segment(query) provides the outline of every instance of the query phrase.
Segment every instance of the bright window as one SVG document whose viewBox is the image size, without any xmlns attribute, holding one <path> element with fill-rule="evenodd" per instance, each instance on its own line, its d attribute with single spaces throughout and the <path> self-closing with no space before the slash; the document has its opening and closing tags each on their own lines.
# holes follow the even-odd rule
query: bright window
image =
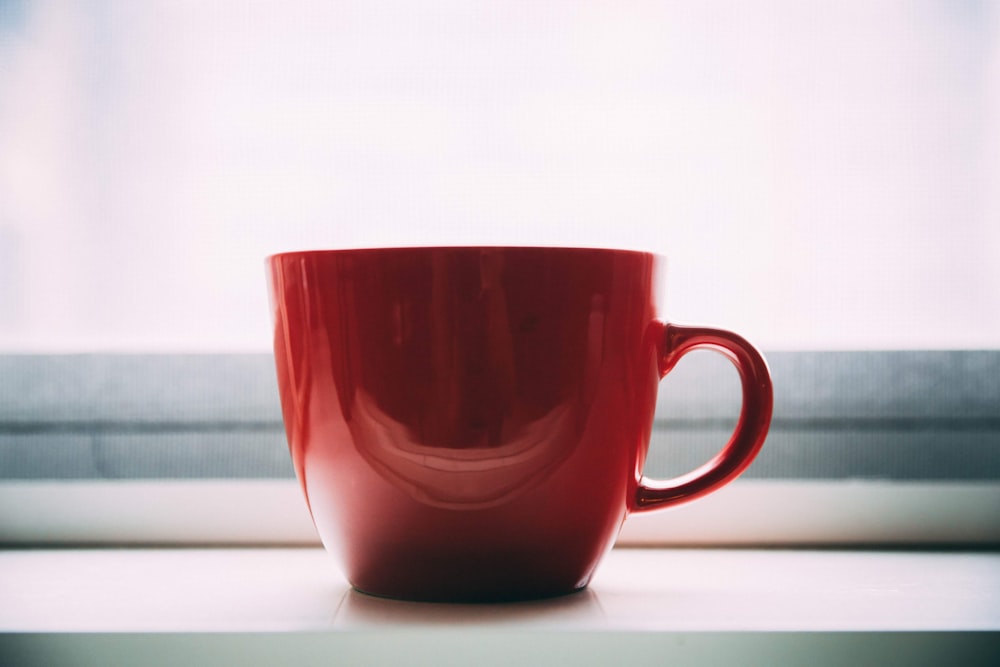
<svg viewBox="0 0 1000 667">
<path fill-rule="evenodd" d="M 1000 13 L 995 3 L 882 1 L 538 2 L 148 2 L 15 0 L 0 7 L 0 347 L 7 351 L 266 351 L 271 343 L 261 257 L 274 251 L 315 247 L 465 243 L 600 245 L 654 250 L 670 257 L 666 312 L 672 319 L 727 324 L 766 349 L 935 349 L 1000 347 Z"/>
</svg>

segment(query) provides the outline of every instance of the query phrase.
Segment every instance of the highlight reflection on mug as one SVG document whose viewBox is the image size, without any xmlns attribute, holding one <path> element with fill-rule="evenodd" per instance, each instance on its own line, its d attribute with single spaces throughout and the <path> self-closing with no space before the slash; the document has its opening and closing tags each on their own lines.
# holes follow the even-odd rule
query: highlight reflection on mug
<svg viewBox="0 0 1000 667">
<path fill-rule="evenodd" d="M 540 483 L 572 453 L 582 435 L 599 382 L 603 354 L 605 314 L 603 295 L 595 294 L 591 299 L 583 377 L 579 389 L 551 407 L 547 413 L 532 419 L 513 396 L 504 396 L 510 415 L 497 410 L 497 418 L 459 446 L 452 443 L 427 443 L 408 426 L 396 420 L 380 408 L 375 398 L 362 388 L 355 389 L 347 423 L 355 448 L 383 478 L 422 503 L 448 509 L 482 509 L 501 504 Z"/>
<path fill-rule="evenodd" d="M 500 445 L 457 448 L 418 443 L 407 428 L 384 413 L 364 391 L 357 391 L 349 425 L 356 449 L 381 476 L 420 502 L 447 509 L 480 509 L 503 503 L 516 494 L 537 485 L 573 451 L 582 419 L 581 408 L 575 401 L 562 403 L 540 418 L 518 424 L 512 420 L 506 421 Z"/>
</svg>

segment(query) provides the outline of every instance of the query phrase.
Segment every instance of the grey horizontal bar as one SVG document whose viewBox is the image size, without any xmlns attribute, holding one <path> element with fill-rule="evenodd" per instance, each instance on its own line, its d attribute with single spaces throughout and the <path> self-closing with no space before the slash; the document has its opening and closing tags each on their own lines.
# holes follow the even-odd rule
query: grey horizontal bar
<svg viewBox="0 0 1000 667">
<path fill-rule="evenodd" d="M 25 422 L 11 422 L 0 424 L 0 434 L 16 435 L 65 434 L 114 434 L 199 433 L 250 433 L 263 432 L 284 433 L 284 427 L 282 421 L 252 421 L 248 420 L 216 422 L 166 421 L 88 421 L 81 420 L 63 422 L 47 421 Z"/>
<path fill-rule="evenodd" d="M 293 473 L 284 435 L 276 432 L 224 433 L 100 434 L 96 435 L 46 434 L 0 435 L 0 479 L 259 478 L 291 477 Z M 911 481 L 1000 479 L 1000 430 L 978 431 L 927 430 L 915 431 L 834 429 L 829 431 L 782 429 L 771 431 L 759 457 L 746 474 L 749 478 L 776 479 L 895 479 Z M 669 478 L 690 471 L 708 460 L 723 447 L 731 432 L 728 428 L 654 430 L 645 472 L 652 477 Z"/>
<path fill-rule="evenodd" d="M 47 423 L 190 423 L 281 422 L 273 360 L 268 353 L 225 355 L 0 355 L 0 428 Z M 1000 351 L 877 352 L 767 352 L 774 379 L 776 420 L 850 420 L 997 419 L 1000 414 Z M 685 356 L 661 384 L 657 409 L 659 419 L 735 419 L 739 403 L 739 378 L 725 357 L 708 351 L 697 351 Z"/>
<path fill-rule="evenodd" d="M 282 421 L 272 355 L 262 354 L 178 355 L 103 355 L 0 355 L 0 424 L 24 424 L 80 422 L 128 423 L 133 422 L 207 422 Z"/>
<path fill-rule="evenodd" d="M 995 418 L 975 417 L 968 418 L 960 417 L 918 417 L 904 418 L 896 417 L 882 418 L 872 417 L 850 418 L 791 418 L 778 415 L 771 420 L 770 431 L 787 430 L 805 431 L 846 430 L 878 430 L 909 431 L 932 430 L 971 431 L 1000 430 L 1000 417 Z M 737 420 L 733 418 L 716 418 L 662 419 L 654 421 L 654 429 L 663 430 L 680 430 L 733 429 Z"/>
<path fill-rule="evenodd" d="M 0 479 L 239 478 L 291 476 L 271 355 L 159 355 L 0 356 Z M 775 413 L 768 442 L 748 476 L 765 478 L 867 478 L 921 480 L 975 480 L 1000 478 L 1000 351 L 950 352 L 769 352 L 775 387 Z M 700 350 L 684 358 L 661 385 L 648 474 L 665 478 L 688 470 L 711 457 L 729 436 L 739 410 L 739 379 L 731 364 L 722 356 Z"/>
<path fill-rule="evenodd" d="M 852 352 L 766 352 L 773 377 L 775 420 L 954 420 L 958 419 L 993 420 L 1000 418 L 1000 351 L 856 351 Z M 710 351 L 696 351 L 683 358 L 661 384 L 657 409 L 658 418 L 734 418 L 738 414 L 740 393 L 738 375 L 727 359 Z"/>
<path fill-rule="evenodd" d="M 195 422 L 173 421 L 152 422 L 82 421 L 66 422 L 10 422 L 0 425 L 0 435 L 47 435 L 64 434 L 69 435 L 215 433 L 284 433 L 284 424 L 279 421 L 266 421 Z M 770 432 L 785 430 L 805 431 L 810 430 L 868 430 L 919 431 L 923 430 L 974 431 L 1000 430 L 1000 418 L 916 418 L 800 419 L 776 417 L 771 421 Z M 714 429 L 733 430 L 736 418 L 671 418 L 655 420 L 653 426 L 654 430 L 677 431 L 700 431 Z"/>
<path fill-rule="evenodd" d="M 1000 479 L 1000 430 L 976 431 L 923 430 L 915 431 L 835 429 L 824 431 L 772 430 L 755 462 L 744 474 L 750 479 L 870 479 L 910 481 L 983 481 Z M 649 476 L 665 479 L 689 472 L 712 458 L 727 441 L 731 430 L 712 429 L 700 431 L 655 431 L 652 438 L 644 472 Z"/>
<path fill-rule="evenodd" d="M 0 435 L 0 479 L 196 479 L 219 478 L 232 479 L 293 477 L 294 473 L 283 433 L 174 433 L 170 434 L 106 434 L 98 436 L 56 434 L 34 435 Z"/>
</svg>

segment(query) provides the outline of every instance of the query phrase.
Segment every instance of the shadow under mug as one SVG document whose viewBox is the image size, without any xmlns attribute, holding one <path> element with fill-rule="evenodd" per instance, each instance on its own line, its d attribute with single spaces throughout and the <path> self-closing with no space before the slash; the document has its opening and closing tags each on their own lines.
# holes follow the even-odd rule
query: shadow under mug
<svg viewBox="0 0 1000 667">
<path fill-rule="evenodd" d="M 666 324 L 655 311 L 657 278 L 663 257 L 624 250 L 526 247 L 427 247 L 290 252 L 267 258 L 275 327 L 274 350 L 282 409 L 292 460 L 318 533 L 355 588 L 376 595 L 413 600 L 488 601 L 548 597 L 584 589 L 630 513 L 674 506 L 710 493 L 733 480 L 753 461 L 765 438 L 773 407 L 769 370 L 760 353 L 742 337 L 720 328 Z M 658 383 L 684 354 L 696 348 L 713 348 L 730 358 L 741 376 L 743 397 L 739 420 L 730 441 L 704 466 L 679 478 L 658 482 L 641 476 L 654 417 Z"/>
</svg>

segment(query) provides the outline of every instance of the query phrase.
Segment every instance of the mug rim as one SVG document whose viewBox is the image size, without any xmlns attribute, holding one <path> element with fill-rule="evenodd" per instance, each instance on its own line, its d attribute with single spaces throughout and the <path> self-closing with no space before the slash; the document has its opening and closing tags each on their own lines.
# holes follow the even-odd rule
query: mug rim
<svg viewBox="0 0 1000 667">
<path fill-rule="evenodd" d="M 483 250 L 514 251 L 545 251 L 571 254 L 600 252 L 598 253 L 632 255 L 653 258 L 666 259 L 662 253 L 624 248 L 580 246 L 486 244 L 461 244 L 451 245 L 436 245 L 390 246 L 380 246 L 341 248 L 323 248 L 282 251 L 265 256 L 268 262 L 284 258 L 326 257 L 375 253 L 396 253 L 412 251 L 437 251 L 460 250 L 466 251 Z"/>
</svg>

